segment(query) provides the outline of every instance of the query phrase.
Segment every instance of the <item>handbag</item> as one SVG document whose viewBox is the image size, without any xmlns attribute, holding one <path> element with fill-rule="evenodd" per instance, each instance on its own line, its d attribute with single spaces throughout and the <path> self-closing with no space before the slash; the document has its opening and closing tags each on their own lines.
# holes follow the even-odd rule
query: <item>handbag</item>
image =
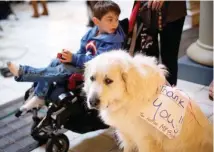
<svg viewBox="0 0 214 152">
<path fill-rule="evenodd" d="M 153 49 L 153 45 L 154 45 L 153 41 L 154 37 L 156 37 L 158 32 L 160 32 L 165 24 L 165 18 L 167 2 L 164 3 L 164 5 L 160 11 L 153 11 L 152 9 L 148 8 L 148 1 L 135 1 L 129 21 L 129 30 L 127 38 L 127 42 L 124 48 L 127 49 L 132 56 L 136 53 L 138 52 L 143 53 L 147 52 L 151 49 Z"/>
<path fill-rule="evenodd" d="M 153 10 L 150 8 L 148 8 L 148 1 L 135 1 L 134 8 L 135 6 L 135 5 L 140 3 L 140 6 L 138 10 L 135 22 L 135 25 L 132 32 L 132 41 L 130 46 L 132 46 L 130 50 L 129 50 L 131 55 L 133 55 L 138 52 L 139 53 L 145 53 L 150 52 L 151 49 L 155 49 L 154 39 L 157 37 L 158 32 L 161 32 L 165 24 L 166 5 L 164 2 L 164 5 L 160 11 Z"/>
</svg>

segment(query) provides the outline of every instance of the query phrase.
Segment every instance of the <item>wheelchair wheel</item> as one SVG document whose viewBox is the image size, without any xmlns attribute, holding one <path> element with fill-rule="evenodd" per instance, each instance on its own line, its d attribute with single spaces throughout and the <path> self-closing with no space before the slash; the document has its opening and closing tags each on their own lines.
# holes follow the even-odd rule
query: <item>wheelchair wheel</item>
<svg viewBox="0 0 214 152">
<path fill-rule="evenodd" d="M 39 142 L 39 145 L 41 145 L 45 144 L 48 140 L 48 136 L 43 133 L 38 132 L 40 131 L 35 131 L 35 128 L 39 123 L 42 119 L 40 118 L 36 118 L 38 119 L 35 119 L 33 124 L 31 128 L 31 134 L 32 138 L 38 142 Z"/>
<path fill-rule="evenodd" d="M 69 149 L 69 141 L 66 135 L 62 134 L 57 134 L 59 135 L 54 135 L 53 138 L 49 139 L 46 145 L 46 152 L 67 152 Z"/>
</svg>

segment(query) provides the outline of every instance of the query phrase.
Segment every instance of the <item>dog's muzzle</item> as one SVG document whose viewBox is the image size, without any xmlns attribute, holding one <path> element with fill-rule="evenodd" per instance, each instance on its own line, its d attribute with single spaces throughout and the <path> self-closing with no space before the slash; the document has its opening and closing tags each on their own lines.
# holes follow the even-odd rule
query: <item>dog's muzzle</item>
<svg viewBox="0 0 214 152">
<path fill-rule="evenodd" d="M 98 108 L 100 103 L 100 100 L 97 94 L 95 94 L 89 98 L 89 103 L 92 108 Z"/>
</svg>

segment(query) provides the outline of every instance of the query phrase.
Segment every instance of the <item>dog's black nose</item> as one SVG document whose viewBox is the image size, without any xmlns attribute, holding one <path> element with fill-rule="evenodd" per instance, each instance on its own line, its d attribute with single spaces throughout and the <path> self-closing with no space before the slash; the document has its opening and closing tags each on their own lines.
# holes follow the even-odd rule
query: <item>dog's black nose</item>
<svg viewBox="0 0 214 152">
<path fill-rule="evenodd" d="M 98 96 L 96 95 L 95 95 L 89 99 L 89 102 L 92 107 L 98 107 L 99 103 L 100 105 L 100 100 Z"/>
</svg>

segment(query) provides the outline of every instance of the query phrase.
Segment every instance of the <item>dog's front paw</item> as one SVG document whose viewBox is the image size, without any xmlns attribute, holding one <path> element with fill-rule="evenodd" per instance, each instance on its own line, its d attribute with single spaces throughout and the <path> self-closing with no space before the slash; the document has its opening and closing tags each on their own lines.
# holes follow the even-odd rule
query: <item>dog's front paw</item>
<svg viewBox="0 0 214 152">
<path fill-rule="evenodd" d="M 126 149 L 124 148 L 123 152 L 131 152 L 131 150 L 130 149 Z"/>
<path fill-rule="evenodd" d="M 125 149 L 125 146 L 123 152 L 139 152 L 133 147 L 126 147 Z"/>
<path fill-rule="evenodd" d="M 117 130 L 117 134 L 118 140 L 120 144 L 120 148 L 123 149 L 123 152 L 135 152 L 137 151 L 134 151 L 135 147 L 134 145 L 135 145 L 129 137 L 130 136 L 128 136 L 125 134 L 118 131 Z"/>
</svg>

